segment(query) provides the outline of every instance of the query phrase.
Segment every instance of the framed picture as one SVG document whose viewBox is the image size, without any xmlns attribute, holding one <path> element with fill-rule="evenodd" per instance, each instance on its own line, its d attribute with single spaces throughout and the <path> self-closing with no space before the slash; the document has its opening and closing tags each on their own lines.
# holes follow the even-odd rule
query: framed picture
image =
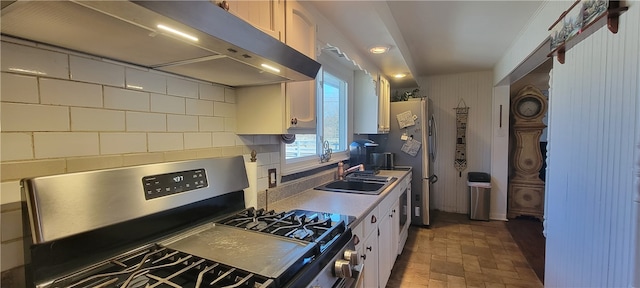
<svg viewBox="0 0 640 288">
<path fill-rule="evenodd" d="M 609 4 L 609 0 L 578 0 L 566 11 L 561 16 L 551 29 L 550 28 L 551 51 L 553 51 L 583 31 L 587 27 L 598 19 L 602 15 L 607 12 Z"/>
</svg>

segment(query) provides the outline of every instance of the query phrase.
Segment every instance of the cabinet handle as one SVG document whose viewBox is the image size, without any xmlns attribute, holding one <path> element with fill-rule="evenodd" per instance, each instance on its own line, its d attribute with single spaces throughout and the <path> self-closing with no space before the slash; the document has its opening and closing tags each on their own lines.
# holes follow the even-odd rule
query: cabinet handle
<svg viewBox="0 0 640 288">
<path fill-rule="evenodd" d="M 366 260 L 366 254 L 363 254 L 362 256 L 361 254 L 361 258 L 364 260 Z"/>
<path fill-rule="evenodd" d="M 292 126 L 293 125 L 297 125 L 297 118 L 292 118 L 291 121 Z"/>
<path fill-rule="evenodd" d="M 372 246 L 369 246 L 365 248 L 367 249 L 365 250 L 372 251 Z"/>
<path fill-rule="evenodd" d="M 376 223 L 377 221 L 377 217 L 376 219 L 375 215 L 372 215 L 371 219 L 371 223 Z"/>
<path fill-rule="evenodd" d="M 392 219 L 393 215 L 393 214 L 389 214 L 389 215 Z M 394 210 L 394 212 L 395 212 L 395 211 Z"/>
</svg>

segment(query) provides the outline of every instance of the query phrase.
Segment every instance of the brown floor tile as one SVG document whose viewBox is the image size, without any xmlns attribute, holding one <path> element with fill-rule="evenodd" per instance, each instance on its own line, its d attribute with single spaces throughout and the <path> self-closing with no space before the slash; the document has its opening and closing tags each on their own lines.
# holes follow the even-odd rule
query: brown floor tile
<svg viewBox="0 0 640 288">
<path fill-rule="evenodd" d="M 436 260 L 432 260 L 431 267 L 431 272 L 441 273 L 443 274 L 464 277 L 464 269 L 462 265 L 463 264 L 449 262 L 447 261 Z"/>
<path fill-rule="evenodd" d="M 428 286 L 430 288 L 446 288 L 448 287 L 447 282 L 431 279 Z"/>
<path fill-rule="evenodd" d="M 398 287 L 446 287 L 450 288 L 461 287 L 477 287 L 481 288 L 496 287 L 530 287 L 539 288 L 544 287 L 529 265 L 524 255 L 511 236 L 504 223 L 500 221 L 473 221 L 468 219 L 467 215 L 439 212 L 438 216 L 430 228 L 412 227 L 409 232 L 409 238 L 402 254 L 398 258 L 395 264 L 387 287 L 393 288 Z"/>
</svg>

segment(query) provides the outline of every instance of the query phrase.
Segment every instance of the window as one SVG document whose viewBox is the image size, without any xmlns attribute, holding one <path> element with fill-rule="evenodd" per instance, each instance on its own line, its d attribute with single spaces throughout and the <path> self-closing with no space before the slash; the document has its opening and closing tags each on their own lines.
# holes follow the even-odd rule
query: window
<svg viewBox="0 0 640 288">
<path fill-rule="evenodd" d="M 332 161 L 337 153 L 347 151 L 347 108 L 348 80 L 342 79 L 343 77 L 335 76 L 340 73 L 332 73 L 331 69 L 324 66 L 316 79 L 318 86 L 316 111 L 317 121 L 316 134 L 297 134 L 295 142 L 291 144 L 286 144 L 285 151 L 285 161 L 289 169 L 285 170 L 304 170 L 303 167 L 312 168 L 320 163 L 320 155 L 326 151 L 323 143 L 327 142 L 332 152 Z M 290 168 L 293 166 L 297 168 Z"/>
</svg>

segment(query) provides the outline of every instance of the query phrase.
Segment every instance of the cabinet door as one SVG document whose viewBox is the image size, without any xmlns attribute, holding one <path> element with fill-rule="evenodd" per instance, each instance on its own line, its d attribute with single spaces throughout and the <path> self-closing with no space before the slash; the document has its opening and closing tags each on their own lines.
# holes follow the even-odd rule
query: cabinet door
<svg viewBox="0 0 640 288">
<path fill-rule="evenodd" d="M 285 104 L 286 102 L 281 89 L 282 84 L 273 84 L 267 85 L 249 87 L 236 88 L 236 108 L 237 112 L 236 125 L 236 134 L 270 134 L 275 135 L 280 134 L 284 134 L 285 110 Z"/>
<path fill-rule="evenodd" d="M 391 207 L 385 214 L 381 216 L 381 220 L 378 227 L 380 232 L 379 241 L 379 269 L 379 280 L 380 287 L 385 287 L 389 278 L 397 255 L 398 241 L 399 225 L 397 212 L 398 203 L 399 203 L 397 198 Z"/>
<path fill-rule="evenodd" d="M 305 81 L 290 83 L 286 83 L 286 93 L 288 104 L 288 111 L 289 121 L 287 127 L 294 132 L 299 132 L 296 130 L 304 130 L 304 133 L 315 133 L 316 125 L 316 80 Z M 287 1 L 286 5 L 285 40 L 288 45 L 313 59 L 316 59 L 315 44 L 316 46 L 316 27 L 315 22 L 311 15 L 296 1 Z"/>
<path fill-rule="evenodd" d="M 373 231 L 367 238 L 364 245 L 364 252 L 363 256 L 365 257 L 364 262 L 364 276 L 363 287 L 378 287 L 378 262 L 378 231 Z"/>
<path fill-rule="evenodd" d="M 354 86 L 353 125 L 354 133 L 359 134 L 376 134 L 378 130 L 378 112 L 379 99 L 377 90 L 377 81 L 371 75 L 360 70 L 354 72 Z"/>
<path fill-rule="evenodd" d="M 378 132 L 383 133 L 388 133 L 390 130 L 390 85 L 387 79 L 381 76 L 380 75 L 379 84 L 379 102 L 378 117 L 379 121 Z"/>
<path fill-rule="evenodd" d="M 246 1 L 246 0 L 228 0 L 229 8 L 229 12 L 230 12 L 271 36 L 279 40 L 283 41 L 282 32 L 284 25 L 284 3 L 279 0 Z"/>
</svg>

